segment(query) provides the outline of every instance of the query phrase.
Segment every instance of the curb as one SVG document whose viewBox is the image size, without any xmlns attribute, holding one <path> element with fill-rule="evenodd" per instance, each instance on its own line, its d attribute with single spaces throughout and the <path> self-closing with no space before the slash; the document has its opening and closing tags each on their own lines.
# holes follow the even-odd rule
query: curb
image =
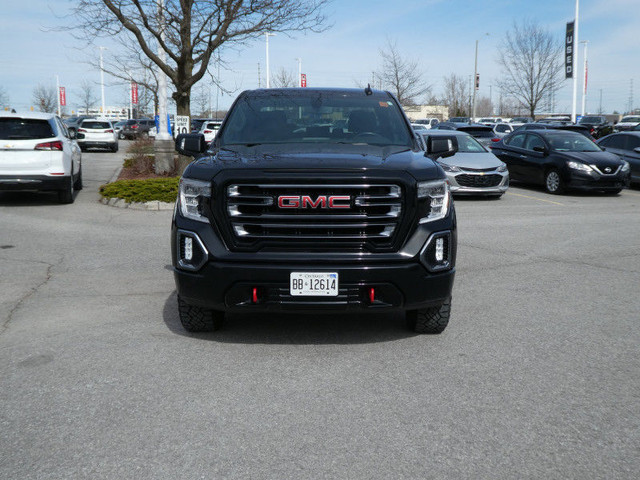
<svg viewBox="0 0 640 480">
<path fill-rule="evenodd" d="M 100 203 L 117 208 L 128 208 L 134 210 L 157 211 L 162 211 L 173 210 L 174 206 L 174 203 L 170 203 L 157 201 L 141 202 L 127 202 L 123 199 L 117 198 L 101 198 Z"/>
</svg>

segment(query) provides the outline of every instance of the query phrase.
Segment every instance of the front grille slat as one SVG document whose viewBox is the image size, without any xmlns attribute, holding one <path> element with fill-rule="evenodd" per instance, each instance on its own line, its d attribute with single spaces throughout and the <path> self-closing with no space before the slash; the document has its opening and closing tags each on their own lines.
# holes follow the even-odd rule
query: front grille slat
<svg viewBox="0 0 640 480">
<path fill-rule="evenodd" d="M 351 247 L 360 251 L 364 244 L 377 248 L 389 247 L 393 242 L 402 220 L 404 211 L 401 186 L 391 184 L 271 184 L 255 183 L 237 184 L 226 186 L 224 202 L 225 220 L 229 226 L 235 243 L 240 246 L 273 241 L 283 250 L 300 242 L 327 240 L 318 244 L 318 248 L 338 249 Z M 335 197 L 333 205 L 340 208 L 330 208 L 331 197 Z"/>
<path fill-rule="evenodd" d="M 475 187 L 479 188 L 484 187 L 493 187 L 498 186 L 501 182 L 503 178 L 500 174 L 486 175 L 460 174 L 455 177 L 456 182 L 461 186 L 468 187 Z"/>
</svg>

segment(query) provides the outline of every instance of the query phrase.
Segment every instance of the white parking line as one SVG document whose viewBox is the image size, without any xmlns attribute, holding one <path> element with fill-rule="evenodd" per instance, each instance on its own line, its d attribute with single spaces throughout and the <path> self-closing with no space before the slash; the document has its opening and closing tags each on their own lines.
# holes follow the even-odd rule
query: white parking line
<svg viewBox="0 0 640 480">
<path fill-rule="evenodd" d="M 565 204 L 535 197 L 516 193 L 509 191 L 505 193 L 508 195 L 513 195 L 525 198 L 537 200 L 543 202 L 550 203 L 556 205 L 562 206 L 566 206 Z"/>
</svg>

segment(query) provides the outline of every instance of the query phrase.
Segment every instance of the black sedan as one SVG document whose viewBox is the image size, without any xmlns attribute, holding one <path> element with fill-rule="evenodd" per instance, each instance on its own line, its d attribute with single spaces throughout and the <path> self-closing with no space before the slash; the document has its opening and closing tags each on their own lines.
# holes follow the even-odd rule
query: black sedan
<svg viewBox="0 0 640 480">
<path fill-rule="evenodd" d="M 494 144 L 492 151 L 496 156 L 506 163 L 512 180 L 543 185 L 550 194 L 561 194 L 567 189 L 596 190 L 617 193 L 630 184 L 630 167 L 628 163 L 612 153 L 604 151 L 591 140 L 578 133 L 568 131 L 550 130 L 517 131 Z"/>
<path fill-rule="evenodd" d="M 631 183 L 640 184 L 640 128 L 639 131 L 630 131 L 609 135 L 599 140 L 598 144 L 607 151 L 617 155 L 622 159 L 629 162 L 631 170 Z"/>
<path fill-rule="evenodd" d="M 605 116 L 584 116 L 579 120 L 578 125 L 584 126 L 588 128 L 592 136 L 597 139 L 613 133 L 613 124 L 607 120 Z"/>
</svg>

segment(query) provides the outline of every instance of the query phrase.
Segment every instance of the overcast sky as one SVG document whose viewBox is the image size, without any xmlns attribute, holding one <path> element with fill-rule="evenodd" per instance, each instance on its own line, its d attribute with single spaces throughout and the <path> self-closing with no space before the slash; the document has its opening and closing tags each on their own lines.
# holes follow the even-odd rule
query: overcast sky
<svg viewBox="0 0 640 480">
<path fill-rule="evenodd" d="M 529 19 L 537 22 L 561 41 L 564 36 L 565 24 L 574 18 L 575 0 L 396 0 L 334 0 L 327 10 L 331 28 L 323 34 L 298 35 L 294 38 L 281 34 L 270 38 L 270 65 L 272 74 L 283 67 L 297 76 L 297 58 L 302 58 L 302 70 L 307 76 L 308 86 L 328 86 L 351 87 L 371 81 L 372 73 L 381 67 L 379 51 L 390 38 L 404 57 L 417 61 L 426 84 L 431 85 L 436 96 L 442 92 L 442 77 L 454 73 L 468 78 L 473 74 L 475 41 L 479 40 L 478 69 L 481 76 L 480 96 L 491 96 L 497 102 L 498 92 L 494 82 L 500 78 L 500 69 L 496 62 L 497 50 L 514 21 Z M 83 80 L 93 82 L 99 98 L 100 71 L 85 64 L 87 57 L 99 58 L 98 47 L 80 44 L 64 29 L 75 22 L 68 14 L 74 2 L 62 0 L 30 0 L 16 3 L 3 0 L 0 20 L 0 85 L 16 109 L 29 109 L 33 103 L 32 92 L 37 84 L 55 85 L 57 74 L 67 93 L 68 110 L 77 108 L 79 101 L 79 86 Z M 640 0 L 580 0 L 580 40 L 588 40 L 589 76 L 587 110 L 595 113 L 599 108 L 601 91 L 603 110 L 607 112 L 628 110 L 632 80 L 634 108 L 640 107 L 640 49 L 637 42 L 640 29 Z M 226 108 L 240 91 L 258 87 L 258 63 L 261 70 L 263 87 L 265 71 L 265 43 L 263 38 L 238 50 L 221 52 L 228 68 L 220 71 L 223 85 L 235 93 L 218 96 L 220 108 Z M 106 76 L 106 105 L 125 105 L 128 87 Z M 556 111 L 571 111 L 572 83 L 566 81 L 556 100 Z M 118 54 L 114 46 L 105 41 L 110 48 L 104 55 Z M 211 94 L 215 104 L 216 89 L 212 86 Z"/>
</svg>

